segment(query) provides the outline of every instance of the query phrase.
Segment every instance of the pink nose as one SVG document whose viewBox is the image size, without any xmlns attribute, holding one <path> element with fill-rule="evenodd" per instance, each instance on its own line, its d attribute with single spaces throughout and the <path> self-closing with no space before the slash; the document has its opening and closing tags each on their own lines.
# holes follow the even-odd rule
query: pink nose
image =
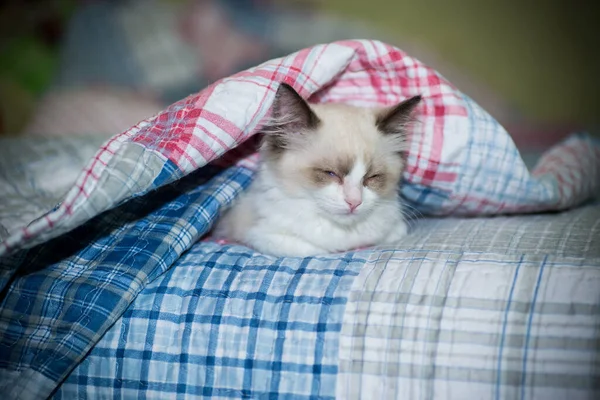
<svg viewBox="0 0 600 400">
<path fill-rule="evenodd" d="M 346 203 L 349 205 L 350 211 L 350 212 L 354 212 L 355 209 L 362 204 L 362 200 L 360 199 L 345 199 Z"/>
</svg>

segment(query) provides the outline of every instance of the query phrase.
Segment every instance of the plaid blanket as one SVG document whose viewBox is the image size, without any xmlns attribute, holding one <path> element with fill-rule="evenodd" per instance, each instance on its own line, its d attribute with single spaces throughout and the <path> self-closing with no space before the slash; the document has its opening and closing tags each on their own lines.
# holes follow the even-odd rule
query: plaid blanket
<svg viewBox="0 0 600 400">
<path fill-rule="evenodd" d="M 168 397 L 173 394 L 238 398 L 333 398 L 336 384 L 342 398 L 355 398 L 385 387 L 384 397 L 406 397 L 402 379 L 408 379 L 411 396 L 457 398 L 468 393 L 465 382 L 478 382 L 481 397 L 510 397 L 516 389 L 523 396 L 542 398 L 556 388 L 585 399 L 595 387 L 598 314 L 599 262 L 589 253 L 597 244 L 597 222 L 588 228 L 590 236 L 579 259 L 513 256 L 494 258 L 443 251 L 434 255 L 385 249 L 308 259 L 275 259 L 241 248 L 198 242 L 226 206 L 250 183 L 256 161 L 253 137 L 268 113 L 278 83 L 284 81 L 315 101 L 343 101 L 363 106 L 391 104 L 418 93 L 424 95 L 420 124 L 415 124 L 402 195 L 420 213 L 444 215 L 492 214 L 565 209 L 587 200 L 599 190 L 600 146 L 583 133 L 572 137 L 543 156 L 530 174 L 507 132 L 495 120 L 433 70 L 398 49 L 376 41 L 356 40 L 315 46 L 223 79 L 106 142 L 84 169 L 73 188 L 56 208 L 0 243 L 0 283 L 3 307 L 0 313 L 0 387 L 13 398 L 106 396 L 137 397 Z M 588 341 L 570 341 L 565 327 L 545 346 L 547 324 L 578 328 L 573 335 Z M 493 337 L 479 352 L 458 349 L 457 335 L 465 331 L 462 344 Z M 565 373 L 565 365 L 577 365 L 571 380 L 556 380 L 551 374 Z M 487 375 L 474 376 L 483 367 L 472 360 L 490 357 L 497 361 L 485 365 Z M 447 351 L 431 344 L 443 341 L 445 331 L 452 338 Z M 421 344 L 419 352 L 405 350 L 412 340 Z M 408 361 L 395 361 L 403 353 Z M 472 369 L 461 368 L 460 359 Z M 538 307 L 555 302 L 557 307 Z"/>
<path fill-rule="evenodd" d="M 50 239 L 131 198 L 140 196 L 214 161 L 221 161 L 224 154 L 231 160 L 237 155 L 230 150 L 242 151 L 238 147 L 257 132 L 268 113 L 278 83 L 284 81 L 295 87 L 299 93 L 318 102 L 345 102 L 361 106 L 391 105 L 402 99 L 420 94 L 425 98 L 419 110 L 420 122 L 415 128 L 401 192 L 409 205 L 424 213 L 442 215 L 476 215 L 565 209 L 587 200 L 599 191 L 600 147 L 597 141 L 584 134 L 571 137 L 544 155 L 534 170 L 530 173 L 508 133 L 489 115 L 432 69 L 398 49 L 377 41 L 357 40 L 339 42 L 311 47 L 282 58 L 272 60 L 214 83 L 201 92 L 179 101 L 157 115 L 110 139 L 94 157 L 58 209 L 0 243 L 0 255 L 16 247 L 28 247 Z M 252 167 L 257 161 L 251 156 L 241 161 Z"/>
</svg>

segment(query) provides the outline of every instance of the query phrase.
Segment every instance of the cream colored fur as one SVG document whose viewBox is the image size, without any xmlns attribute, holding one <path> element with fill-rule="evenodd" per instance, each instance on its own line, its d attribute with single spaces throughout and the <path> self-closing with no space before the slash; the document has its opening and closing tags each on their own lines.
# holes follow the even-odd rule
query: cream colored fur
<svg viewBox="0 0 600 400">
<path fill-rule="evenodd" d="M 398 193 L 398 186 L 404 164 L 398 153 L 407 150 L 407 142 L 403 134 L 384 134 L 376 126 L 377 117 L 382 111 L 337 104 L 309 105 L 320 122 L 316 129 L 286 133 L 286 148 L 277 154 L 269 153 L 265 145 L 261 150 L 262 160 L 255 179 L 249 188 L 219 222 L 213 236 L 225 238 L 247 245 L 261 252 L 277 256 L 293 256 L 304 257 L 345 251 L 361 247 L 396 243 L 407 234 L 407 226 L 404 220 Z M 349 166 L 349 172 L 343 176 L 324 174 L 328 169 L 340 171 L 343 166 Z M 350 206 L 360 203 L 355 209 Z"/>
</svg>

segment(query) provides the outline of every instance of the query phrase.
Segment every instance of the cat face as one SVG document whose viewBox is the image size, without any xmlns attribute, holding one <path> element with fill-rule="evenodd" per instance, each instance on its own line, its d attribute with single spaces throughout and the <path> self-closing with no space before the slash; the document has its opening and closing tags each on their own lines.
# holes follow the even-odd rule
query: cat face
<svg viewBox="0 0 600 400">
<path fill-rule="evenodd" d="M 308 200 L 322 214 L 342 224 L 350 224 L 367 216 L 377 205 L 387 201 L 397 201 L 397 188 L 404 165 L 403 153 L 408 149 L 404 128 L 410 120 L 413 109 L 420 101 L 420 96 L 414 97 L 391 108 L 375 110 L 340 104 L 307 104 L 289 85 L 281 84 L 273 105 L 273 122 L 266 132 L 262 148 L 264 165 L 276 179 L 278 184 L 288 195 Z"/>
</svg>

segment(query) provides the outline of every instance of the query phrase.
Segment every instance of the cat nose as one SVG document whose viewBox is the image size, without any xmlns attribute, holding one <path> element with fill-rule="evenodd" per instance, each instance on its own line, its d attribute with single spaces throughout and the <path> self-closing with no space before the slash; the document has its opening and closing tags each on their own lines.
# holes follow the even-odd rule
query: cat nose
<svg viewBox="0 0 600 400">
<path fill-rule="evenodd" d="M 362 204 L 362 199 L 358 198 L 359 199 L 351 198 L 350 199 L 346 198 L 345 201 L 349 206 L 350 210 L 350 212 L 354 212 L 355 209 Z"/>
</svg>

